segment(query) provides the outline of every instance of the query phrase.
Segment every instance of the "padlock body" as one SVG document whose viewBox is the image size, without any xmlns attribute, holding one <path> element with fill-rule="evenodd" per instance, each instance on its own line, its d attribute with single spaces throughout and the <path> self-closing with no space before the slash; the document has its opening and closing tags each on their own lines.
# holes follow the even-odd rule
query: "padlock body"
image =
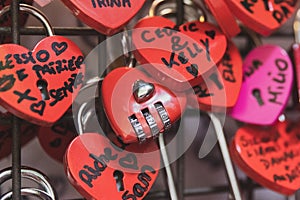
<svg viewBox="0 0 300 200">
<path fill-rule="evenodd" d="M 182 94 L 175 93 L 151 79 L 138 69 L 121 67 L 110 72 L 104 80 L 101 88 L 102 94 L 102 99 L 105 112 L 114 132 L 126 143 L 130 143 L 139 141 L 139 134 L 143 134 L 143 138 L 146 139 L 157 136 L 157 130 L 160 134 L 164 129 L 175 123 L 181 116 L 185 108 L 186 102 L 186 97 Z M 143 102 L 137 102 L 133 94 L 133 84 L 139 80 L 153 83 L 155 89 L 154 92 L 150 98 Z"/>
</svg>

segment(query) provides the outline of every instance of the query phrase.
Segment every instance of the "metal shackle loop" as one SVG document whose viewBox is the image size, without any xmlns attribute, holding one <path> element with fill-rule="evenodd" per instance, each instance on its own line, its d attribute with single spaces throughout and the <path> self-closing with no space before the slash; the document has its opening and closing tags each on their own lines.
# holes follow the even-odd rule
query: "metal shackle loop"
<svg viewBox="0 0 300 200">
<path fill-rule="evenodd" d="M 47 36 L 53 36 L 54 34 L 54 32 L 52 26 L 50 24 L 49 20 L 41 11 L 34 7 L 30 5 L 24 4 L 20 4 L 20 11 L 22 11 L 24 12 L 32 15 L 40 21 L 41 21 L 46 30 Z M 6 6 L 1 10 L 0 11 L 0 18 L 5 14 L 9 12 L 11 8 L 10 6 Z"/>
<path fill-rule="evenodd" d="M 38 198 L 42 200 L 54 200 L 49 194 L 41 190 L 34 188 L 21 188 L 21 196 L 33 196 Z M 11 191 L 3 195 L 0 199 L 1 200 L 11 200 L 13 195 L 13 192 Z"/>
<path fill-rule="evenodd" d="M 98 77 L 94 77 L 96 78 L 92 78 L 84 87 L 82 87 L 79 93 L 77 98 L 84 97 L 85 97 L 83 102 L 79 102 L 80 104 L 78 108 L 76 109 L 75 113 L 75 117 L 77 128 L 78 134 L 81 135 L 85 133 L 85 129 L 86 129 L 84 125 L 95 113 L 94 112 L 90 110 L 90 108 L 95 102 L 95 98 L 99 97 L 99 91 L 97 90 L 98 93 L 95 94 L 95 96 L 89 94 L 93 93 L 94 90 L 103 79 Z M 88 97 L 87 99 L 85 98 Z"/>
<path fill-rule="evenodd" d="M 40 186 L 41 186 L 44 191 L 38 190 L 31 191 L 30 188 L 23 188 L 21 190 L 21 194 L 23 189 L 23 196 L 27 194 L 34 195 L 38 194 L 36 193 L 41 193 L 42 196 L 46 196 L 43 194 L 45 194 L 50 197 L 51 200 L 55 200 L 56 198 L 55 192 L 53 188 L 49 182 L 47 177 L 40 172 L 34 169 L 26 167 L 22 167 L 21 170 L 21 178 L 27 179 L 33 181 L 39 185 Z M 12 169 L 10 168 L 3 169 L 5 170 L 0 171 L 0 185 L 9 180 L 12 179 Z M 11 196 L 13 192 L 8 192 L 1 197 L 1 200 L 3 199 L 3 200 Z"/>
<path fill-rule="evenodd" d="M 240 27 L 243 33 L 245 33 L 248 37 L 253 43 L 255 46 L 256 47 L 261 46 L 263 43 L 261 38 L 257 33 L 242 25 L 240 25 Z"/>
<path fill-rule="evenodd" d="M 154 0 L 149 10 L 149 12 L 148 16 L 151 17 L 158 15 L 159 16 L 165 16 L 172 15 L 172 14 L 176 15 L 177 11 L 176 6 L 174 7 L 167 6 L 167 7 L 163 9 L 158 13 L 157 14 L 158 10 L 159 6 L 160 6 L 164 3 L 176 3 L 169 0 Z M 191 16 L 189 17 L 190 12 L 187 12 L 184 17 L 184 20 L 187 21 L 191 21 L 190 18 L 196 18 L 192 20 L 198 19 L 201 22 L 205 22 L 207 19 L 206 13 L 202 7 L 200 7 L 201 14 L 198 18 L 198 16 Z M 183 1 L 184 6 L 187 8 L 196 9 L 196 6 L 190 1 Z M 198 11 L 194 12 L 197 13 L 197 12 Z"/>
<path fill-rule="evenodd" d="M 299 8 L 296 13 L 293 24 L 293 28 L 294 32 L 295 42 L 296 44 L 300 44 L 300 8 Z"/>
</svg>

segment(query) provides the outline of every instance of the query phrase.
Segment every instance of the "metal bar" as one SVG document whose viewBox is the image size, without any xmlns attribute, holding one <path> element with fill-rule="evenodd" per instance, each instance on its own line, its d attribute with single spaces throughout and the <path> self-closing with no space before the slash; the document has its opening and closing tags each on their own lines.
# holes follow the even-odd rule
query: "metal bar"
<svg viewBox="0 0 300 200">
<path fill-rule="evenodd" d="M 60 35 L 101 35 L 100 33 L 90 28 L 86 27 L 53 27 L 55 34 Z M 46 33 L 46 31 L 44 27 L 28 27 L 24 28 L 20 28 L 20 34 L 25 35 L 45 35 Z M 3 34 L 10 34 L 11 32 L 11 28 L 9 27 L 0 27 L 0 33 Z"/>
<path fill-rule="evenodd" d="M 184 198 L 184 154 L 182 157 L 177 160 L 176 164 L 177 168 L 177 182 L 176 187 L 177 185 L 177 191 L 178 199 L 183 200 Z M 183 24 L 184 20 L 184 5 L 183 0 L 176 0 L 177 11 L 176 16 L 176 21 L 177 25 L 179 25 Z M 179 152 L 181 152 L 182 145 L 184 145 L 184 141 L 180 139 L 180 140 L 177 141 L 177 144 Z M 183 137 L 182 139 L 184 139 Z"/>
<path fill-rule="evenodd" d="M 296 200 L 296 195 L 292 195 L 287 197 L 286 196 L 286 200 Z"/>
<path fill-rule="evenodd" d="M 227 143 L 223 130 L 223 128 L 221 124 L 219 119 L 212 113 L 208 113 L 214 126 L 216 134 L 224 162 L 227 174 L 231 188 L 232 194 L 235 200 L 242 200 L 242 196 L 240 190 L 239 183 L 235 172 L 234 167 L 231 160 Z"/>
<path fill-rule="evenodd" d="M 12 195 L 12 199 L 17 200 L 21 200 L 21 144 L 19 130 L 19 120 L 17 117 L 13 117 L 12 124 L 13 122 L 12 139 L 13 137 L 12 150 L 12 189 L 13 193 Z M 20 44 L 19 19 L 19 0 L 13 0 L 11 4 L 11 11 L 12 27 L 11 25 L 12 37 L 13 43 L 18 44 Z"/>
<path fill-rule="evenodd" d="M 247 187 L 246 194 L 246 199 L 248 200 L 252 200 L 253 198 L 253 184 L 254 186 L 252 179 L 248 177 L 247 176 L 247 180 L 246 185 L 247 183 L 246 189 Z"/>
<path fill-rule="evenodd" d="M 178 158 L 176 162 L 176 166 L 177 184 L 176 183 L 177 189 L 178 197 L 180 200 L 184 200 L 185 179 L 185 154 L 184 154 L 179 158 Z M 178 152 L 182 152 L 183 150 L 184 142 L 185 142 L 184 134 L 176 134 L 180 137 L 177 140 L 177 150 Z M 184 131 L 184 123 L 181 123 L 181 125 L 179 129 L 179 131 Z"/>
<path fill-rule="evenodd" d="M 12 33 L 12 37 L 13 43 L 18 44 L 20 44 L 20 40 L 19 23 L 19 9 L 20 11 L 19 4 L 19 0 L 13 0 L 11 4 L 11 10 L 10 8 L 12 23 L 11 29 Z"/>
<path fill-rule="evenodd" d="M 16 200 L 20 200 L 21 198 L 21 145 L 20 138 L 19 127 L 20 125 L 19 120 L 17 117 L 13 117 L 12 124 L 13 122 L 12 137 L 13 141 L 12 146 L 12 183 L 13 199 Z"/>
<path fill-rule="evenodd" d="M 229 193 L 227 192 L 231 189 L 229 185 L 218 185 L 220 186 L 203 187 L 197 188 L 193 188 L 185 189 L 184 192 L 184 196 L 187 197 L 195 196 L 210 195 L 225 193 Z M 147 195 L 146 199 L 166 199 L 169 197 L 168 192 L 169 191 L 152 191 Z M 255 184 L 253 184 L 253 188 L 260 189 L 265 189 L 260 186 L 261 185 Z M 246 188 L 248 183 L 246 182 L 241 182 L 241 185 L 244 187 L 242 188 Z"/>
<path fill-rule="evenodd" d="M 177 9 L 175 10 L 177 11 L 176 15 L 177 13 L 176 17 L 176 21 L 177 25 L 179 25 L 183 24 L 184 20 L 184 4 L 183 0 L 176 0 Z"/>
<path fill-rule="evenodd" d="M 160 151 L 162 159 L 167 176 L 167 180 L 169 193 L 171 198 L 171 200 L 178 200 L 177 192 L 176 189 L 173 177 L 172 170 L 170 166 L 169 158 L 168 157 L 166 148 L 164 138 L 164 136 L 161 132 L 159 135 L 159 143 Z"/>
<path fill-rule="evenodd" d="M 185 174 L 185 162 L 184 164 L 185 159 L 185 155 L 182 155 L 177 161 L 176 166 L 177 164 L 177 186 L 178 198 L 181 200 L 185 199 L 184 198 L 185 180 L 184 182 Z"/>
<path fill-rule="evenodd" d="M 81 35 L 101 35 L 100 33 L 91 28 L 87 27 L 53 27 L 55 34 L 60 35 L 83 36 Z M 20 28 L 20 34 L 23 35 L 45 35 L 46 33 L 44 27 L 34 26 L 30 26 L 25 28 Z M 272 33 L 272 38 L 290 38 L 294 37 L 292 33 L 284 33 L 278 32 L 273 34 Z M 9 27 L 0 27 L 0 34 L 11 34 L 11 28 Z M 239 35 L 234 38 L 241 38 L 246 36 L 243 33 Z"/>
</svg>

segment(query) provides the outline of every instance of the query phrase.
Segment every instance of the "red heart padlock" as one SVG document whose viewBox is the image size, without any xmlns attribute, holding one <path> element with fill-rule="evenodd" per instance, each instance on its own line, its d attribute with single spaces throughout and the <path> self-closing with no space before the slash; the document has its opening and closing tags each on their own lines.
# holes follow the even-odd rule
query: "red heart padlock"
<svg viewBox="0 0 300 200">
<path fill-rule="evenodd" d="M 279 122 L 273 126 L 268 128 L 248 125 L 240 128 L 237 132 L 231 145 L 231 150 L 232 158 L 244 172 L 258 183 L 266 187 L 283 194 L 290 195 L 296 192 L 300 187 L 300 156 L 299 145 L 300 141 L 299 124 L 298 122 L 292 122 L 286 121 L 284 122 Z"/>
<path fill-rule="evenodd" d="M 63 120 L 54 124 L 53 126 L 49 127 L 40 127 L 38 131 L 38 137 L 40 145 L 41 145 L 46 153 L 52 158 L 57 161 L 62 163 L 66 149 L 73 139 L 78 135 L 72 120 L 64 119 Z"/>
<path fill-rule="evenodd" d="M 260 34 L 267 36 L 284 24 L 293 14 L 295 12 L 297 5 L 297 0 L 283 0 L 279 1 L 275 0 L 263 0 L 259 1 L 255 0 L 225 0 L 230 9 L 237 18 L 243 22 L 243 24 Z"/>
<path fill-rule="evenodd" d="M 194 86 L 197 83 L 202 79 L 202 75 L 206 73 L 221 60 L 225 52 L 227 43 L 225 35 L 222 34 L 219 29 L 210 23 L 197 21 L 185 23 L 178 28 L 173 22 L 168 19 L 158 16 L 141 19 L 136 25 L 132 35 L 132 40 L 136 49 L 135 53 L 137 60 L 144 64 L 148 64 L 152 65 L 144 68 L 154 77 L 168 87 L 177 91 L 183 91 L 189 89 L 190 85 Z"/>
<path fill-rule="evenodd" d="M 167 88 L 159 84 L 152 80 L 136 68 L 131 68 L 121 67 L 110 72 L 104 79 L 102 85 L 102 99 L 105 112 L 114 132 L 121 138 L 124 143 L 129 143 L 138 141 L 142 142 L 148 138 L 155 137 L 163 131 L 169 129 L 171 125 L 175 123 L 179 119 L 184 111 L 186 104 L 186 98 L 184 94 L 176 94 Z"/>
<path fill-rule="evenodd" d="M 90 199 L 104 200 L 113 199 L 134 199 L 138 200 L 144 198 L 151 188 L 158 174 L 158 170 L 160 167 L 160 155 L 157 144 L 152 141 L 141 144 L 131 144 L 122 149 L 113 144 L 105 137 L 96 133 L 86 133 L 75 138 L 68 148 L 66 152 L 65 162 L 66 172 L 70 181 L 74 186 L 85 198 Z"/>
<path fill-rule="evenodd" d="M 113 35 L 119 31 L 128 23 L 130 19 L 134 17 L 142 7 L 146 0 L 117 0 L 119 1 L 111 0 L 102 1 L 96 0 L 61 0 L 74 14 L 77 17 L 83 22 L 101 33 L 108 35 Z"/>
<path fill-rule="evenodd" d="M 0 159 L 7 157 L 11 153 L 13 140 L 12 137 L 12 132 L 13 128 L 12 125 L 6 125 L 0 129 Z M 33 139 L 35 138 L 38 128 L 37 126 L 25 122 L 24 124 L 23 122 L 20 128 L 21 145 L 23 146 L 25 145 Z"/>
<path fill-rule="evenodd" d="M 2 27 L 11 26 L 11 17 L 10 19 L 9 15 L 6 15 L 2 17 L 0 21 L 0 26 Z M 0 44 L 6 43 L 10 43 L 12 42 L 12 38 L 8 35 L 3 34 L 3 35 L 0 36 Z M 20 19 L 19 24 L 20 22 L 20 26 L 24 26 L 25 22 L 26 23 L 28 16 L 27 14 L 21 13 L 19 19 Z M 4 7 L 11 4 L 12 0 L 0 0 L 0 10 L 4 9 L 2 8 Z M 20 0 L 20 3 L 24 3 L 32 5 L 33 1 L 34 0 Z"/>
<path fill-rule="evenodd" d="M 75 43 L 65 37 L 59 36 L 53 36 L 42 39 L 36 46 L 32 52 L 23 46 L 12 44 L 5 44 L 0 46 L 0 104 L 10 112 L 19 117 L 34 123 L 42 125 L 47 125 L 52 124 L 60 118 L 72 104 L 72 95 L 76 96 L 83 82 L 85 67 L 83 63 L 84 58 L 80 50 Z"/>
<path fill-rule="evenodd" d="M 223 58 L 213 72 L 208 73 L 203 76 L 204 82 L 193 87 L 194 91 L 189 93 L 188 95 L 197 95 L 197 105 L 193 105 L 193 102 L 188 103 L 194 107 L 199 108 L 203 110 L 217 112 L 223 112 L 224 108 L 229 108 L 234 106 L 238 98 L 240 90 L 242 83 L 242 77 L 243 73 L 242 66 L 242 59 L 238 49 L 232 42 L 229 41 L 227 49 Z M 192 98 L 188 98 L 189 101 Z"/>
<path fill-rule="evenodd" d="M 220 27 L 220 28 L 226 36 L 230 38 L 235 36 L 239 34 L 241 31 L 241 30 L 234 15 L 233 15 L 231 11 L 224 0 L 205 0 L 205 3 L 208 7 Z"/>
</svg>

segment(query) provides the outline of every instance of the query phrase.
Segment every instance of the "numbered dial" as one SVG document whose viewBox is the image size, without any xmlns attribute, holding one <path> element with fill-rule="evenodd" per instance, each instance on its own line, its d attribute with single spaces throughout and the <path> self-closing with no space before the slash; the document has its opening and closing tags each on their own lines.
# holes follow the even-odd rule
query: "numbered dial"
<svg viewBox="0 0 300 200">
<path fill-rule="evenodd" d="M 156 138 L 160 132 L 167 131 L 181 116 L 186 104 L 186 98 L 181 94 L 176 94 L 165 87 L 156 83 L 140 71 L 136 69 L 122 67 L 115 70 L 108 74 L 104 80 L 101 88 L 102 93 L 104 109 L 108 119 L 115 133 L 126 143 L 137 142 L 137 141 L 142 142 L 149 138 Z"/>
</svg>

